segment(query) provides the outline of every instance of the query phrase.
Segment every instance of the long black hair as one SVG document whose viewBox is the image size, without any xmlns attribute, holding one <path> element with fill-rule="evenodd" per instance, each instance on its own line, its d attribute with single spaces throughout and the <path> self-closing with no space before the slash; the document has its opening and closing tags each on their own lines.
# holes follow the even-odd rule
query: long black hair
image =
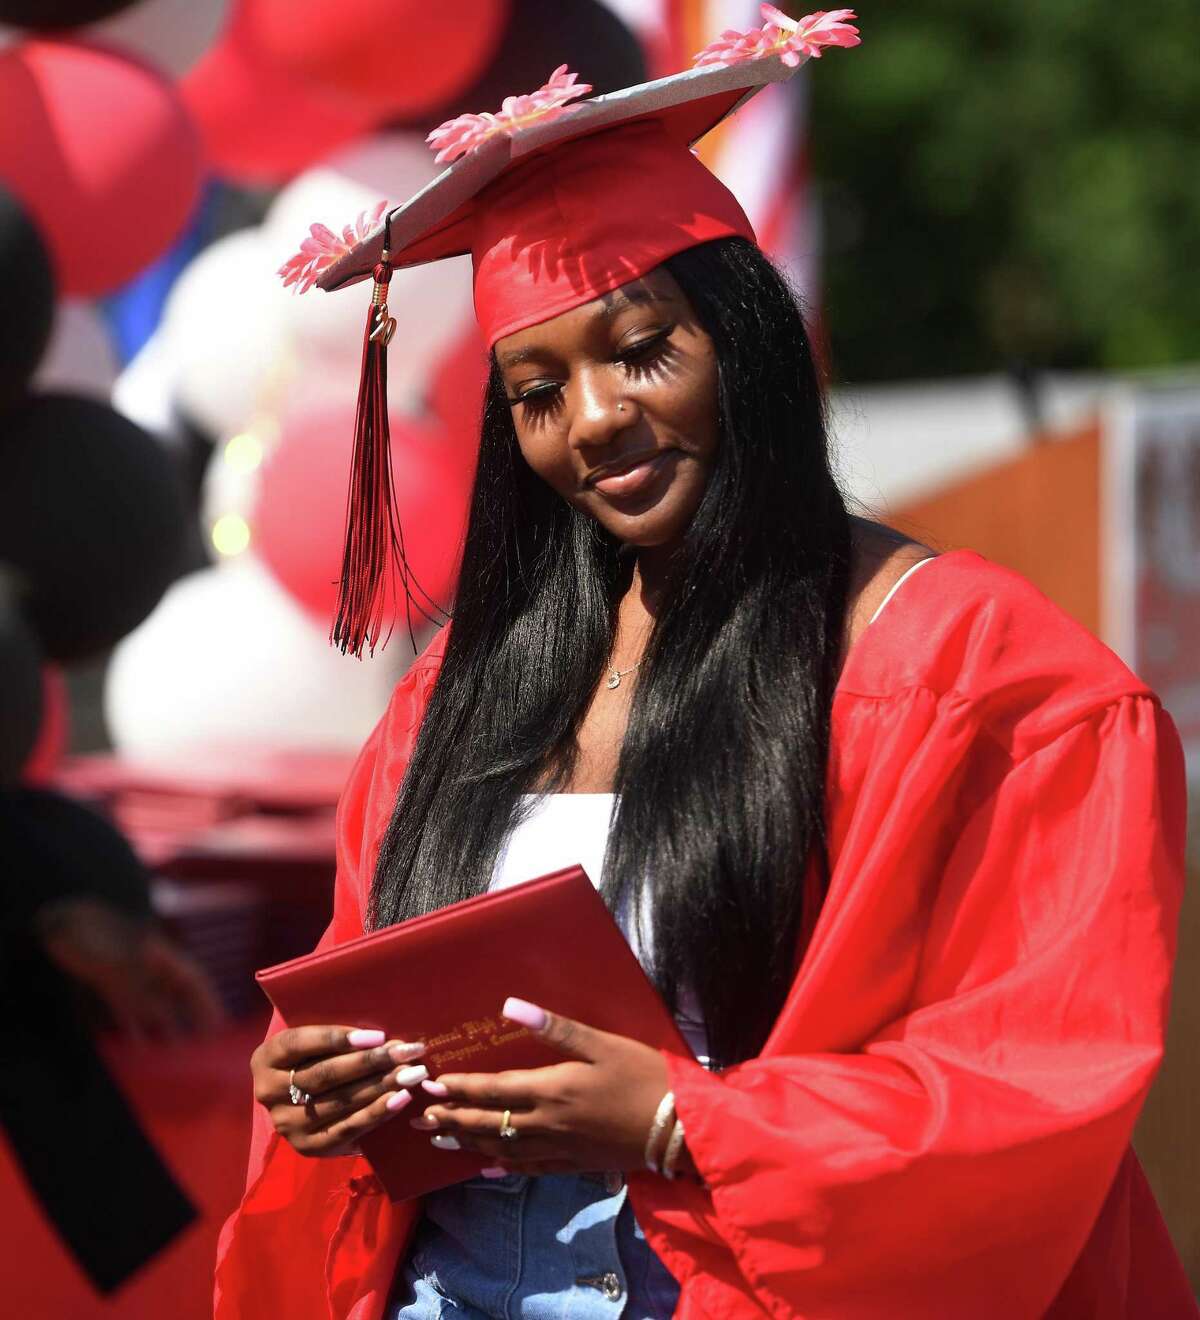
<svg viewBox="0 0 1200 1320">
<path fill-rule="evenodd" d="M 641 667 L 614 785 L 619 801 L 605 861 L 603 891 L 612 909 L 649 913 L 653 933 L 650 974 L 672 1008 L 687 987 L 700 1000 L 713 1059 L 726 1065 L 759 1051 L 784 1000 L 827 888 L 825 797 L 830 713 L 846 609 L 850 553 L 849 518 L 829 465 L 822 390 L 799 308 L 785 281 L 755 246 L 741 239 L 722 239 L 689 249 L 665 262 L 716 345 L 721 439 L 705 492 L 682 545 Z M 572 767 L 576 734 L 609 655 L 629 561 L 613 538 L 538 479 L 522 459 L 500 376 L 494 367 L 485 398 L 479 459 L 453 621 L 445 655 L 380 854 L 371 897 L 371 924 L 387 925 L 486 890 L 504 837 L 520 816 L 522 794 L 564 784 Z"/>
</svg>

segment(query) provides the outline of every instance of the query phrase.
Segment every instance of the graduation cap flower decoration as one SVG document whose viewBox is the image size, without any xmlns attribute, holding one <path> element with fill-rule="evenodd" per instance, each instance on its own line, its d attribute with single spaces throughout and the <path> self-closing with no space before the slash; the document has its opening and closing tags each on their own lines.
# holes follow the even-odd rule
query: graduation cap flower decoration
<svg viewBox="0 0 1200 1320">
<path fill-rule="evenodd" d="M 355 221 L 344 227 L 340 235 L 320 223 L 312 223 L 308 237 L 303 241 L 299 250 L 283 264 L 277 273 L 282 277 L 284 287 L 292 287 L 296 293 L 302 294 L 313 286 L 321 272 L 335 261 L 349 253 L 352 247 L 363 240 L 377 227 L 388 208 L 388 203 L 385 198 L 370 210 L 361 212 Z"/>
<path fill-rule="evenodd" d="M 464 114 L 445 122 L 428 135 L 427 141 L 436 152 L 435 160 L 438 164 L 454 160 L 500 133 L 511 133 L 538 121 L 545 121 L 563 114 L 568 108 L 567 103 L 592 91 L 591 84 L 576 84 L 577 75 L 564 64 L 556 68 L 544 85 L 529 95 L 506 97 L 498 113 Z"/>
<path fill-rule="evenodd" d="M 745 32 L 732 29 L 724 31 L 718 40 L 707 46 L 694 57 L 693 66 L 725 66 L 777 54 L 788 67 L 798 67 L 804 58 L 819 58 L 823 47 L 852 47 L 861 43 L 858 32 L 851 22 L 856 16 L 853 10 L 818 11 L 794 21 L 773 5 L 764 3 L 760 7 L 765 26 Z"/>
<path fill-rule="evenodd" d="M 300 292 L 315 284 L 329 292 L 371 277 L 374 285 L 366 322 L 347 515 L 347 532 L 332 641 L 345 652 L 374 648 L 384 634 L 384 624 L 401 586 L 410 606 L 429 614 L 407 564 L 392 495 L 386 396 L 386 346 L 396 326 L 386 297 L 393 270 L 457 255 L 472 257 L 476 315 L 489 348 L 506 336 L 578 307 L 644 275 L 680 251 L 722 237 L 756 238 L 737 200 L 690 148 L 766 84 L 786 79 L 823 47 L 858 45 L 853 10 L 822 11 L 794 22 L 770 5 L 763 5 L 765 26 L 750 33 L 726 32 L 684 72 L 601 96 L 577 100 L 592 89 L 563 65 L 535 93 L 507 98 L 496 113 L 459 116 L 435 129 L 427 140 L 447 169 L 408 201 L 390 209 L 383 203 L 340 233 L 317 225 L 279 273 Z"/>
</svg>

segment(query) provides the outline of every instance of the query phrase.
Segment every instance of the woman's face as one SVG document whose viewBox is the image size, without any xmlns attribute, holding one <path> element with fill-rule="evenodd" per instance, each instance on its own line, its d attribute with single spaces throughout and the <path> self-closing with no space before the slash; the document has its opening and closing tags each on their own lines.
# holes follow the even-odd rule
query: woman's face
<svg viewBox="0 0 1200 1320">
<path fill-rule="evenodd" d="M 587 304 L 498 341 L 495 352 L 513 413 L 518 445 L 529 466 L 558 494 L 592 517 L 621 542 L 641 548 L 671 547 L 681 538 L 701 500 L 718 443 L 716 358 L 712 341 L 699 324 L 683 292 L 665 267 Z"/>
</svg>

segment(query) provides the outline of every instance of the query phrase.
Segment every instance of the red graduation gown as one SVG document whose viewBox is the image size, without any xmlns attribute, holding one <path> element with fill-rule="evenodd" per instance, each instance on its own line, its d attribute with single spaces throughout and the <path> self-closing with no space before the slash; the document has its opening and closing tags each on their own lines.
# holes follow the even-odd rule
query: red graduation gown
<svg viewBox="0 0 1200 1320">
<path fill-rule="evenodd" d="M 1179 740 L 1153 695 L 1108 651 L 1020 578 L 964 550 L 918 572 L 851 650 L 834 699 L 830 800 L 832 882 L 816 933 L 762 1056 L 718 1075 L 672 1060 L 672 1081 L 694 1159 L 710 1191 L 634 1174 L 630 1191 L 648 1239 L 683 1284 L 678 1316 L 853 1320 L 1006 1320 L 1047 1315 L 1058 1320 L 1171 1320 L 1198 1312 L 1128 1139 L 1161 1056 L 1182 872 L 1185 796 Z M 362 1160 L 306 1161 L 277 1138 L 258 1109 L 245 1199 L 222 1233 L 216 1284 L 218 1320 L 377 1320 L 420 1205 L 388 1203 Z M 437 642 L 405 677 L 359 759 L 341 801 L 335 913 L 326 943 L 360 935 L 375 858 L 441 657 Z"/>
</svg>

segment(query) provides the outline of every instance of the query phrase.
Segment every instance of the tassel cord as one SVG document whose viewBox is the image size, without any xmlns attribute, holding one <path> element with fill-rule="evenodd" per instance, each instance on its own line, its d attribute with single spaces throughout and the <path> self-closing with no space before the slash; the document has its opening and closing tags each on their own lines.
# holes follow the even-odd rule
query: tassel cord
<svg viewBox="0 0 1200 1320">
<path fill-rule="evenodd" d="M 374 272 L 374 287 L 365 329 L 351 466 L 346 505 L 346 533 L 331 640 L 342 652 L 361 658 L 364 645 L 372 655 L 383 633 L 385 618 L 389 624 L 381 645 L 388 643 L 393 627 L 399 586 L 404 591 L 409 639 L 416 652 L 413 608 L 430 623 L 444 623 L 449 616 L 419 584 L 407 559 L 396 503 L 391 464 L 391 444 L 387 397 L 387 348 L 397 327 L 388 310 L 387 293 L 392 271 L 387 248 Z"/>
</svg>

